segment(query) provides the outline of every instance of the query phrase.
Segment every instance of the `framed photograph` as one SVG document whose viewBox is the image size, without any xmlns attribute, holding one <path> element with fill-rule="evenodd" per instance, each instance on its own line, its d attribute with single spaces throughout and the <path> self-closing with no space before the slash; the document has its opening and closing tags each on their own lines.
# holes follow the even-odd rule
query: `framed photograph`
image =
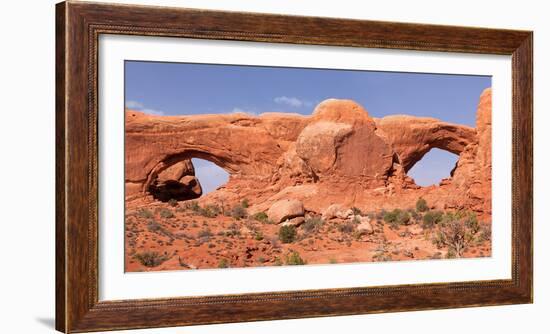
<svg viewBox="0 0 550 334">
<path fill-rule="evenodd" d="M 56 329 L 65 332 L 78 332 L 403 311 L 527 303 L 532 303 L 532 32 L 461 27 L 78 2 L 67 1 L 57 5 L 56 39 Z"/>
</svg>

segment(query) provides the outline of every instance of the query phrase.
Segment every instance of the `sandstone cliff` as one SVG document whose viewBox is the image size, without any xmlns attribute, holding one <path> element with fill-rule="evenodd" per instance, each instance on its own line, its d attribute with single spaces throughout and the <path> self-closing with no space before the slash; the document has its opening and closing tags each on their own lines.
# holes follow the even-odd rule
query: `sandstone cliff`
<svg viewBox="0 0 550 334">
<path fill-rule="evenodd" d="M 240 113 L 223 115 L 171 116 L 153 116 L 130 110 L 126 110 L 126 191 L 128 199 L 151 196 L 162 201 L 172 197 L 181 200 L 196 198 L 201 195 L 200 182 L 195 177 L 190 159 L 195 157 L 210 160 L 230 173 L 230 181 L 218 190 L 202 197 L 201 201 L 233 202 L 248 198 L 252 211 L 266 210 L 275 202 L 282 199 L 297 199 L 304 203 L 305 210 L 318 212 L 335 203 L 375 210 L 383 208 L 410 208 L 420 196 L 439 208 L 469 209 L 489 218 L 491 210 L 491 89 L 486 89 L 481 96 L 478 108 L 476 128 L 453 124 L 430 118 L 396 115 L 377 119 L 370 117 L 367 111 L 353 101 L 329 99 L 319 104 L 311 116 L 282 113 L 267 113 L 257 116 Z M 432 148 L 440 148 L 460 156 L 451 176 L 438 186 L 419 187 L 405 173 Z"/>
</svg>

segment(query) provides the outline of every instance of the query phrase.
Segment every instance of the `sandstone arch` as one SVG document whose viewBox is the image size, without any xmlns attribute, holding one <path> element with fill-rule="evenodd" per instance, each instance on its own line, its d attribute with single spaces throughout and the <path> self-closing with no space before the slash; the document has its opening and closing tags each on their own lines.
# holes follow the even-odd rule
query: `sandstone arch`
<svg viewBox="0 0 550 334">
<path fill-rule="evenodd" d="M 468 145 L 472 144 L 477 142 L 476 129 L 469 127 L 445 122 L 432 118 L 424 118 L 405 115 L 397 115 L 376 119 L 377 133 L 391 144 L 398 156 L 401 164 L 406 172 L 410 170 L 423 156 L 433 148 L 438 148 L 455 154 L 460 155 Z"/>
<path fill-rule="evenodd" d="M 139 186 L 127 187 L 127 193 L 134 193 L 138 191 L 145 191 L 158 174 L 178 162 L 195 157 L 211 161 L 227 171 L 230 175 L 261 178 L 272 176 L 278 159 L 294 141 L 307 122 L 307 118 L 299 115 L 270 113 L 257 117 L 241 113 L 226 115 L 166 116 L 154 116 L 127 109 L 126 114 L 125 149 L 125 183 Z"/>
</svg>

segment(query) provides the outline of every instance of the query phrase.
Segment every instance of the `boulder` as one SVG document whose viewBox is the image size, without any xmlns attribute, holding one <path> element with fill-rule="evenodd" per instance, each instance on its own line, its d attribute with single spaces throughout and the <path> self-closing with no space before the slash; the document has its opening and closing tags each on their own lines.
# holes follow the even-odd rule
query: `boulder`
<svg viewBox="0 0 550 334">
<path fill-rule="evenodd" d="M 357 231 L 362 234 L 371 234 L 375 231 L 374 230 L 370 222 L 370 218 L 366 216 L 356 216 L 360 223 L 359 224 L 356 228 Z"/>
<path fill-rule="evenodd" d="M 332 204 L 325 209 L 322 214 L 322 218 L 325 222 L 331 219 L 337 218 L 341 215 L 344 210 L 343 206 L 340 204 Z"/>
<path fill-rule="evenodd" d="M 335 218 L 344 220 L 345 219 L 351 218 L 353 215 L 353 210 L 351 209 L 346 209 L 340 204 L 332 204 L 323 211 L 322 215 L 322 219 L 325 220 L 335 219 Z"/>
<path fill-rule="evenodd" d="M 272 204 L 267 213 L 269 219 L 277 224 L 296 217 L 303 217 L 305 213 L 303 204 L 300 200 L 286 199 L 284 200 L 280 200 Z"/>
<path fill-rule="evenodd" d="M 301 216 L 300 217 L 296 217 L 289 219 L 285 220 L 282 224 L 282 226 L 288 226 L 290 225 L 298 227 L 299 226 L 305 222 L 305 218 Z"/>
</svg>

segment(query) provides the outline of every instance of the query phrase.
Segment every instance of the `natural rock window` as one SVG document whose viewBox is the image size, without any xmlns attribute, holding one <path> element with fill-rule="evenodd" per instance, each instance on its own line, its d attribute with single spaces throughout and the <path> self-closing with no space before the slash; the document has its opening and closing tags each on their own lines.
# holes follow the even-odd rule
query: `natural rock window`
<svg viewBox="0 0 550 334">
<path fill-rule="evenodd" d="M 407 175 L 413 178 L 416 184 L 423 187 L 434 185 L 439 185 L 442 180 L 451 177 L 451 174 L 455 167 L 458 160 L 458 155 L 452 153 L 447 151 L 436 148 L 433 148 L 428 152 L 408 171 Z"/>
<path fill-rule="evenodd" d="M 225 184 L 229 179 L 229 173 L 225 170 L 214 163 L 210 161 L 202 159 L 196 158 L 191 158 L 195 171 L 195 177 L 199 180 L 202 187 L 202 194 L 205 195 L 215 190 L 219 187 Z"/>
</svg>

